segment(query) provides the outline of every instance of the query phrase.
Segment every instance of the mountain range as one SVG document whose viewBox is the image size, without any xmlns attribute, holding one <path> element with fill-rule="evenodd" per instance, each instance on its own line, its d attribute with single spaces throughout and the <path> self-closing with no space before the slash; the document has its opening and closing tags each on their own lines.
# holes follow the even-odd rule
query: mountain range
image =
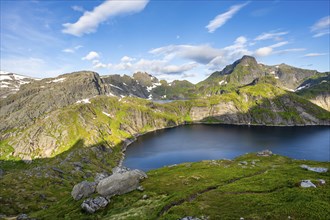
<svg viewBox="0 0 330 220">
<path fill-rule="evenodd" d="M 192 123 L 241 124 L 248 125 L 283 126 L 330 125 L 329 101 L 330 95 L 329 85 L 330 74 L 296 68 L 284 64 L 269 66 L 259 63 L 252 57 L 244 55 L 241 59 L 212 74 L 205 80 L 196 84 L 178 80 L 171 82 L 160 80 L 148 73 L 138 72 L 130 76 L 113 75 L 103 76 L 91 71 L 81 71 L 60 75 L 54 78 L 37 79 L 13 73 L 0 73 L 0 170 L 1 204 L 0 214 L 15 216 L 20 213 L 28 213 L 39 219 L 87 218 L 79 211 L 80 204 L 72 200 L 70 193 L 73 185 L 81 181 L 93 179 L 93 176 L 111 172 L 112 168 L 121 164 L 126 147 L 140 135 L 154 130 Z M 272 162 L 286 166 L 293 163 L 282 157 L 274 157 Z M 201 163 L 201 172 L 205 172 L 207 164 Z M 157 183 L 161 187 L 167 190 L 167 183 Z M 168 203 L 166 195 L 161 201 L 164 205 Z M 261 164 L 271 167 L 265 158 Z M 237 172 L 235 162 L 230 162 L 233 166 L 233 172 Z M 158 178 L 169 176 L 161 171 Z M 88 218 L 99 219 L 99 214 Z M 290 167 L 290 172 L 296 172 L 296 168 Z M 178 170 L 185 169 L 183 164 Z M 155 207 L 162 207 L 155 202 Z M 224 169 L 228 162 L 224 161 Z M 249 160 L 253 157 L 244 156 Z"/>
</svg>

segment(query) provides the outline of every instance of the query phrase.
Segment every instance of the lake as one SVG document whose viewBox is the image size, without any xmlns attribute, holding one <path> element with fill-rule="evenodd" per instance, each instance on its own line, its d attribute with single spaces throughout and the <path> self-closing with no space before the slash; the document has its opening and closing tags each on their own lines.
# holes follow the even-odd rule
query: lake
<svg viewBox="0 0 330 220">
<path fill-rule="evenodd" d="M 330 127 L 315 126 L 309 127 L 275 127 L 253 126 L 215 125 L 186 125 L 174 128 L 155 131 L 141 136 L 127 148 L 123 165 L 132 168 L 140 169 L 145 171 L 161 167 L 167 165 L 204 160 L 219 159 L 232 159 L 243 154 L 250 152 L 255 152 L 268 149 L 274 153 L 291 157 L 297 159 L 304 159 L 322 161 L 330 161 Z"/>
</svg>

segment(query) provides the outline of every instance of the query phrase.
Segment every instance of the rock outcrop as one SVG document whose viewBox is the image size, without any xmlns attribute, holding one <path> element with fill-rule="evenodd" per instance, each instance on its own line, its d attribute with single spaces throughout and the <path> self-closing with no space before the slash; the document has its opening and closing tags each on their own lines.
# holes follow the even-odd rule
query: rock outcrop
<svg viewBox="0 0 330 220">
<path fill-rule="evenodd" d="M 129 170 L 131 171 L 121 172 L 123 173 L 119 172 L 114 173 L 110 176 L 104 179 L 99 182 L 96 188 L 97 193 L 98 193 L 102 196 L 109 198 L 115 195 L 121 195 L 132 191 L 138 188 L 139 186 L 140 180 L 141 180 L 148 177 L 147 176 L 143 171 L 137 170 Z"/>
<path fill-rule="evenodd" d="M 91 198 L 84 200 L 82 204 L 81 203 L 81 208 L 85 211 L 89 213 L 93 213 L 100 209 L 106 207 L 110 201 L 105 198 L 100 196 L 99 197 L 93 198 Z"/>
<path fill-rule="evenodd" d="M 80 183 L 79 183 L 74 186 L 72 191 L 71 193 L 72 197 L 76 200 L 81 200 L 79 199 L 85 198 L 89 196 L 95 192 L 96 184 L 97 183 L 93 182 L 84 181 Z"/>
<path fill-rule="evenodd" d="M 311 188 L 316 188 L 316 185 L 314 184 L 309 180 L 302 180 L 300 184 L 300 186 L 304 188 L 308 188 L 313 187 Z"/>
</svg>

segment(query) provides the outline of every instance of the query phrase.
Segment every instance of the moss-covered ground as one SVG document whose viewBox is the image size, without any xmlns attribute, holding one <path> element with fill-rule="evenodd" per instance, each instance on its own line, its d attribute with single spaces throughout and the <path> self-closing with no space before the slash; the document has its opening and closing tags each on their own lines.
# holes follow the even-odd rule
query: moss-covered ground
<svg viewBox="0 0 330 220">
<path fill-rule="evenodd" d="M 147 173 L 149 177 L 140 184 L 144 187 L 144 192 L 136 191 L 112 198 L 110 204 L 104 209 L 92 214 L 83 213 L 80 208 L 81 201 L 74 201 L 69 194 L 74 184 L 73 177 L 65 174 L 55 174 L 56 178 L 51 181 L 46 178 L 39 178 L 18 172 L 9 172 L 1 182 L 2 196 L 1 213 L 11 214 L 10 207 L 3 203 L 13 202 L 25 212 L 38 219 L 178 219 L 186 216 L 205 217 L 213 219 L 252 219 L 327 219 L 330 215 L 330 173 L 318 173 L 302 169 L 300 165 L 305 164 L 313 166 L 330 168 L 330 164 L 326 162 L 305 161 L 295 160 L 286 157 L 275 155 L 268 157 L 260 157 L 253 154 L 247 154 L 232 160 L 217 160 L 188 163 L 152 170 Z M 6 192 L 11 191 L 5 188 L 19 185 L 24 185 L 19 194 L 15 194 L 16 198 L 8 199 Z M 318 188 L 300 188 L 300 182 L 307 179 L 313 181 Z M 321 185 L 317 179 L 322 179 L 326 181 L 326 185 Z M 147 195 L 148 199 L 142 199 L 143 195 Z M 41 209 L 34 208 L 41 205 Z M 92 171 L 98 170 L 91 167 Z M 109 170 L 103 167 L 99 171 L 103 169 Z"/>
</svg>

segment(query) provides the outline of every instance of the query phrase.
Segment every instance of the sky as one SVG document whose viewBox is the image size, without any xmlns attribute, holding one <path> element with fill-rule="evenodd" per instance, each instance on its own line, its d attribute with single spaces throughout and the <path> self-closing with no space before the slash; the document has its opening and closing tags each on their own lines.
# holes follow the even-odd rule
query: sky
<svg viewBox="0 0 330 220">
<path fill-rule="evenodd" d="M 257 1 L 183 1 L 139 0 L 131 1 L 95 0 L 91 1 L 67 0 L 30 0 L 0 0 L 1 23 L 0 30 L 1 49 L 0 70 L 8 72 L 12 72 L 40 78 L 53 77 L 66 73 L 82 70 L 92 70 L 102 75 L 117 74 L 131 75 L 138 71 L 148 72 L 160 79 L 172 80 L 177 79 L 181 80 L 185 79 L 195 83 L 204 79 L 213 72 L 221 70 L 226 66 L 245 55 L 255 56 L 258 62 L 270 65 L 284 63 L 301 68 L 329 71 L 330 25 L 330 1 L 283 1 L 279 0 Z"/>
</svg>

